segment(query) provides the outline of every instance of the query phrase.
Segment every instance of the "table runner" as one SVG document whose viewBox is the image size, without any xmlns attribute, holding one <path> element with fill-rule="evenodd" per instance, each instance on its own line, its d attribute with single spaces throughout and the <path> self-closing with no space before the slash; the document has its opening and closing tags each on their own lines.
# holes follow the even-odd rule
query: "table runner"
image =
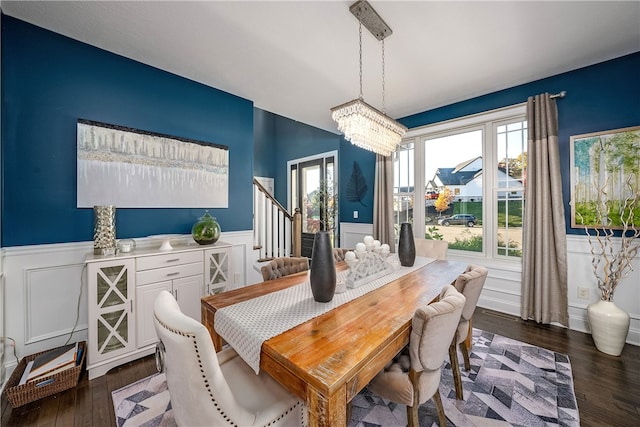
<svg viewBox="0 0 640 427">
<path fill-rule="evenodd" d="M 349 289 L 342 293 L 334 295 L 332 301 L 325 303 L 319 303 L 314 300 L 308 280 L 298 285 L 225 307 L 217 310 L 214 319 L 215 330 L 243 359 L 258 374 L 260 367 L 260 355 L 262 343 L 267 340 L 331 310 L 423 267 L 436 260 L 432 258 L 416 257 L 413 267 L 400 267 L 387 274 L 357 288 Z M 337 272 L 337 282 L 345 281 L 348 270 Z"/>
</svg>

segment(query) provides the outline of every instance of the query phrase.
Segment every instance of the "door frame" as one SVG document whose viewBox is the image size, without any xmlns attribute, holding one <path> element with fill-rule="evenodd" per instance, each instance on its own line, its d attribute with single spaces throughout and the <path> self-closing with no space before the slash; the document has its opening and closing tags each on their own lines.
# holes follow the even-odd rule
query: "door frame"
<svg viewBox="0 0 640 427">
<path fill-rule="evenodd" d="M 333 157 L 334 169 L 334 181 L 339 184 L 339 165 L 338 150 L 334 150 L 325 152 L 312 155 L 287 161 L 287 208 L 289 212 L 293 212 L 291 193 L 291 167 L 294 165 L 299 165 L 306 162 Z M 339 211 L 338 209 L 337 217 L 335 221 L 334 240 L 337 244 L 339 237 Z M 339 204 L 339 197 L 338 202 Z"/>
</svg>

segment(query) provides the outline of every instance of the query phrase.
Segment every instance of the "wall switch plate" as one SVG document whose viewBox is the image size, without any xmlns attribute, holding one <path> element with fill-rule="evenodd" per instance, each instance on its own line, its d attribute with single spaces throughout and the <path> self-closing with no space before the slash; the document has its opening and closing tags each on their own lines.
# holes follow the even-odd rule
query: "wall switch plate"
<svg viewBox="0 0 640 427">
<path fill-rule="evenodd" d="M 234 284 L 236 284 L 240 282 L 241 278 L 241 274 L 239 272 L 235 272 L 234 275 Z"/>
<path fill-rule="evenodd" d="M 590 299 L 590 288 L 578 287 L 578 298 L 581 299 Z"/>
<path fill-rule="evenodd" d="M 357 211 L 353 211 L 353 218 L 357 219 L 358 217 L 358 211 L 356 210 Z"/>
</svg>

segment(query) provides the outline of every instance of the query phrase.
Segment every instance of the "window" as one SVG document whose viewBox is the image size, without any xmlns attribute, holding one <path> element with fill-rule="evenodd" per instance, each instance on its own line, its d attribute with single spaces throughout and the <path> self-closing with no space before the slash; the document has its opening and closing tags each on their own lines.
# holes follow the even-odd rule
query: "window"
<svg viewBox="0 0 640 427">
<path fill-rule="evenodd" d="M 525 118 L 525 105 L 518 105 L 410 130 L 394 155 L 394 208 L 397 224 L 407 221 L 412 222 L 416 237 L 448 240 L 450 250 L 470 255 L 520 261 L 522 254 L 522 220 L 525 200 L 527 124 Z M 424 223 L 424 228 L 416 225 Z"/>
<path fill-rule="evenodd" d="M 413 223 L 414 195 L 414 143 L 408 143 L 399 145 L 393 155 L 394 175 L 394 188 L 393 192 L 394 212 L 394 224 L 396 239 L 396 243 L 398 238 L 401 223 L 408 222 Z"/>
</svg>

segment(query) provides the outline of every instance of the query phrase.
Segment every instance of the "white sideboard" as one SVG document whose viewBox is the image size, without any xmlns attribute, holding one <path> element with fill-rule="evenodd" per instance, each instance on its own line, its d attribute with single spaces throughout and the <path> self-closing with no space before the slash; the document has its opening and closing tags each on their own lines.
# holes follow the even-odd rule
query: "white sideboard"
<svg viewBox="0 0 640 427">
<path fill-rule="evenodd" d="M 137 250 L 131 253 L 123 253 L 113 256 L 90 256 L 86 258 L 88 291 L 88 351 L 87 368 L 90 379 L 103 375 L 111 368 L 154 352 L 157 339 L 153 322 L 153 306 L 156 296 L 164 289 L 173 294 L 185 314 L 200 321 L 200 298 L 205 295 L 224 291 L 230 283 L 228 278 L 231 271 L 232 245 L 218 241 L 215 245 L 199 246 L 189 245 L 175 246 L 170 251 L 150 250 Z"/>
</svg>

